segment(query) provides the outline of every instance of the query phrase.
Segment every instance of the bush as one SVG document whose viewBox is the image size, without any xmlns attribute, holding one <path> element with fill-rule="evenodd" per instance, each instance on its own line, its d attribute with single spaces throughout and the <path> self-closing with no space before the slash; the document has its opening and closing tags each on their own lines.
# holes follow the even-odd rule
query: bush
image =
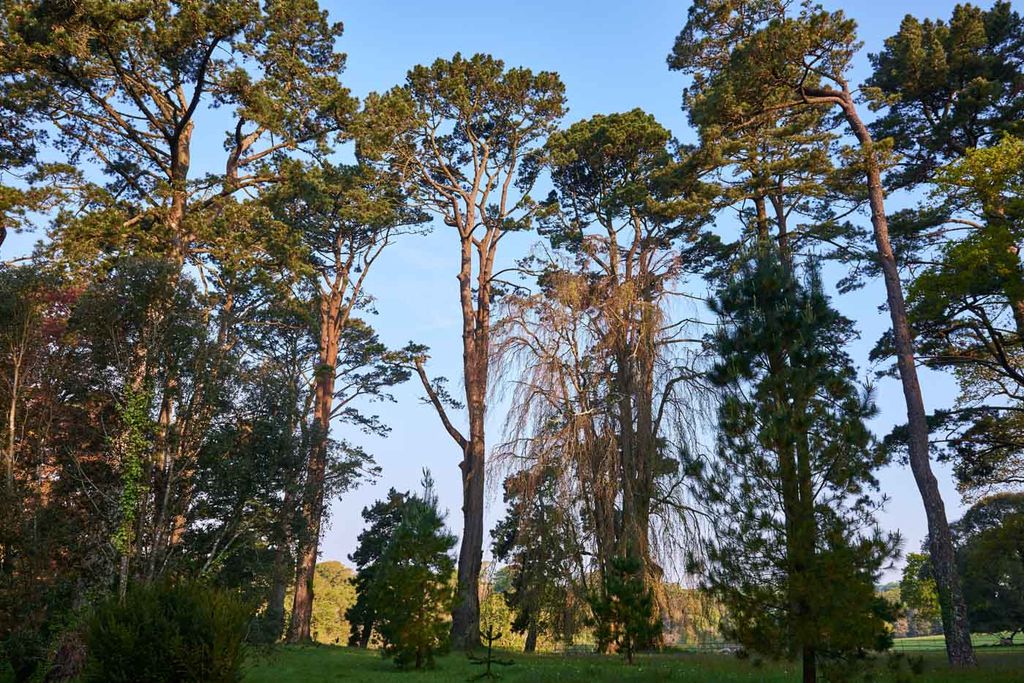
<svg viewBox="0 0 1024 683">
<path fill-rule="evenodd" d="M 234 594 L 198 584 L 157 584 L 130 589 L 122 602 L 113 598 L 97 606 L 87 620 L 85 629 L 87 657 L 84 676 L 85 681 L 127 681 L 150 682 L 175 681 L 201 681 L 213 683 L 241 680 L 245 638 L 251 610 Z"/>
<path fill-rule="evenodd" d="M 27 629 L 20 629 L 11 633 L 0 645 L 0 682 L 8 677 L 14 681 L 24 681 L 29 680 L 39 664 L 45 660 L 45 642 L 37 630 Z"/>
<path fill-rule="evenodd" d="M 640 561 L 634 557 L 619 556 L 612 559 L 611 567 L 605 578 L 603 594 L 597 596 L 592 600 L 591 605 L 596 623 L 595 633 L 601 651 L 609 645 L 615 645 L 631 665 L 637 651 L 658 646 L 661 636 L 662 626 L 656 615 L 652 589 L 645 584 Z"/>
</svg>

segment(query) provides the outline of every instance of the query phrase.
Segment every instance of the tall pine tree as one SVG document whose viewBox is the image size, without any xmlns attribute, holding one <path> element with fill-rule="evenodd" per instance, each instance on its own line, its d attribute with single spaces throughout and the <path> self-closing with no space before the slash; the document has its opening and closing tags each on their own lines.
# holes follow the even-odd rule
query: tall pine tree
<svg viewBox="0 0 1024 683">
<path fill-rule="evenodd" d="M 872 516 L 876 506 L 869 492 L 877 486 L 872 471 L 881 464 L 865 422 L 876 409 L 855 381 L 855 370 L 843 347 L 853 334 L 851 323 L 830 307 L 815 267 L 808 268 L 802 284 L 776 250 L 763 243 L 710 304 L 724 323 L 711 342 L 718 359 L 709 377 L 720 392 L 718 458 L 709 464 L 693 460 L 694 492 L 714 516 L 718 539 L 699 562 L 707 586 L 727 610 L 727 633 L 749 649 L 772 656 L 802 656 L 804 682 L 816 681 L 818 659 L 834 660 L 868 648 L 885 648 L 884 604 L 874 594 L 873 585 L 882 564 L 893 553 L 896 539 L 880 533 Z"/>
</svg>

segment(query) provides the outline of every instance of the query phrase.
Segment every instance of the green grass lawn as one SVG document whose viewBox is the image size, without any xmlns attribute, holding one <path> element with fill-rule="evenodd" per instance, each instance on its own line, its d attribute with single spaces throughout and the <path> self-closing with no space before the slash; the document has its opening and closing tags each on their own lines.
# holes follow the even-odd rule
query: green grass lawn
<svg viewBox="0 0 1024 683">
<path fill-rule="evenodd" d="M 616 656 L 542 654 L 528 656 L 503 652 L 502 656 L 516 661 L 510 667 L 497 667 L 502 681 L 540 683 L 547 681 L 577 681 L 589 683 L 628 681 L 733 682 L 781 683 L 798 680 L 797 666 L 786 663 L 757 663 L 725 655 L 707 654 L 670 654 L 641 656 L 631 668 Z M 252 683 L 272 683 L 346 681 L 354 683 L 364 681 L 419 681 L 425 683 L 466 681 L 483 670 L 456 653 L 440 658 L 435 669 L 424 672 L 400 672 L 377 652 L 326 646 L 280 647 L 268 653 L 252 653 L 248 662 L 245 681 Z M 952 671 L 947 668 L 942 650 L 921 651 L 920 656 L 925 659 L 923 675 L 910 677 L 911 681 L 963 683 L 1019 683 L 1024 680 L 1024 646 L 1011 648 L 982 648 L 979 652 L 980 668 L 969 671 Z M 895 677 L 887 672 L 884 658 L 878 662 L 876 681 L 895 681 Z"/>
<path fill-rule="evenodd" d="M 943 635 L 933 635 L 908 638 L 895 639 L 894 648 L 901 651 L 912 652 L 931 650 L 945 650 L 945 645 Z M 972 643 L 976 648 L 999 647 L 1000 636 L 995 634 L 972 634 Z M 1018 643 L 1024 644 L 1024 638 L 1017 638 Z"/>
</svg>

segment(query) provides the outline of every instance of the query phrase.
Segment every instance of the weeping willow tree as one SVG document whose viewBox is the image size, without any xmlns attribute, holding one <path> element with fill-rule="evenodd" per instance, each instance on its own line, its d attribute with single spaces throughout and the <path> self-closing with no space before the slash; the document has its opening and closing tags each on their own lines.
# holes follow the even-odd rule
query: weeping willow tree
<svg viewBox="0 0 1024 683">
<path fill-rule="evenodd" d="M 580 584 L 599 593 L 616 557 L 632 558 L 645 583 L 659 587 L 664 571 L 658 560 L 658 533 L 668 527 L 659 523 L 685 507 L 677 496 L 678 470 L 673 443 L 677 411 L 688 388 L 698 383 L 685 342 L 686 318 L 674 323 L 673 309 L 689 262 L 678 242 L 695 236 L 697 225 L 692 178 L 681 167 L 669 133 L 645 112 L 634 110 L 626 113 L 592 117 L 550 137 L 545 149 L 555 188 L 544 205 L 541 233 L 549 239 L 526 262 L 537 276 L 538 292 L 506 297 L 493 362 L 513 380 L 512 406 L 506 426 L 505 463 L 516 469 L 552 467 L 559 473 L 560 499 L 573 508 L 580 540 L 576 564 Z"/>
</svg>

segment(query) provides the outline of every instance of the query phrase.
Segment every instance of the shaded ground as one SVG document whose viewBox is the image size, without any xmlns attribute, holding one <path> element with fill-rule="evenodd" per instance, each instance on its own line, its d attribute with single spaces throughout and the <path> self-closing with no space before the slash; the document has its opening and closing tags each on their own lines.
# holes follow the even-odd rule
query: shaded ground
<svg viewBox="0 0 1024 683">
<path fill-rule="evenodd" d="M 588 683 L 643 681 L 787 683 L 798 679 L 796 666 L 785 663 L 760 663 L 724 655 L 704 654 L 666 654 L 641 656 L 632 668 L 615 656 L 543 654 L 528 656 L 502 653 L 502 657 L 514 659 L 515 665 L 497 668 L 502 681 L 540 683 L 547 681 L 576 681 Z M 244 680 L 251 683 L 270 683 L 346 681 L 350 682 L 383 681 L 427 683 L 466 681 L 481 672 L 482 667 L 472 665 L 463 655 L 453 654 L 439 659 L 437 668 L 431 671 L 407 673 L 397 671 L 389 660 L 383 659 L 378 652 L 326 646 L 280 647 L 268 653 L 252 653 Z M 947 668 L 943 650 L 920 648 L 924 662 L 923 675 L 911 675 L 909 681 L 965 683 L 1019 683 L 1024 680 L 1024 647 L 979 647 L 980 666 L 977 670 L 952 671 Z M 896 681 L 895 675 L 888 671 L 885 657 L 876 663 L 877 681 Z"/>
</svg>

